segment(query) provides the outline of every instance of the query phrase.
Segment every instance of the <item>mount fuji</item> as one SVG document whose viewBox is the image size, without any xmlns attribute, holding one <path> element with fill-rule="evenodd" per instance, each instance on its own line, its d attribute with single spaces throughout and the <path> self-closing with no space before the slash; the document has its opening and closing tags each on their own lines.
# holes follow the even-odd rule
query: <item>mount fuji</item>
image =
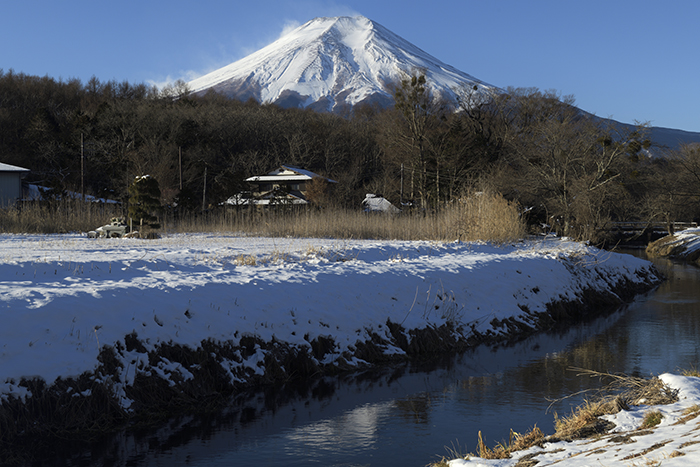
<svg viewBox="0 0 700 467">
<path fill-rule="evenodd" d="M 361 103 L 377 103 L 383 107 L 392 106 L 395 86 L 406 76 L 418 70 L 426 75 L 428 86 L 434 97 L 452 101 L 456 99 L 456 89 L 465 86 L 476 89 L 477 93 L 505 92 L 500 89 L 444 63 L 380 25 L 362 16 L 315 18 L 269 45 L 238 61 L 189 82 L 188 87 L 194 94 L 203 95 L 211 90 L 230 98 L 246 101 L 252 98 L 261 103 L 273 103 L 286 108 L 306 108 L 327 112 L 341 112 Z M 651 138 L 659 147 L 676 148 L 683 144 L 700 143 L 700 133 L 657 127 L 650 127 Z M 633 125 L 602 119 L 622 128 L 634 129 Z"/>
<path fill-rule="evenodd" d="M 462 85 L 475 86 L 481 93 L 498 89 L 442 62 L 375 22 L 361 16 L 347 17 L 316 18 L 285 35 L 273 43 L 242 59 L 192 81 L 188 85 L 195 94 L 203 94 L 210 90 L 240 100 L 254 99 L 260 102 L 274 103 L 283 107 L 300 107 L 333 112 L 362 103 L 377 102 L 381 105 L 393 105 L 393 87 L 404 77 L 417 69 L 424 73 L 434 97 L 454 99 L 454 89 Z"/>
</svg>

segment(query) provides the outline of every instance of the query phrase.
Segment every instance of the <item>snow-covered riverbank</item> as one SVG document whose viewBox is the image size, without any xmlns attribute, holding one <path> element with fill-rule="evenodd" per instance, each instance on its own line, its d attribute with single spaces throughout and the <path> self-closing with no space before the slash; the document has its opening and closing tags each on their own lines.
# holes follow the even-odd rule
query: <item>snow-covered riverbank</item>
<svg viewBox="0 0 700 467">
<path fill-rule="evenodd" d="M 621 465 L 632 466 L 694 467 L 700 464 L 700 434 L 698 418 L 700 414 L 700 378 L 692 376 L 681 376 L 670 374 L 664 374 L 659 377 L 668 387 L 678 391 L 678 401 L 672 404 L 648 406 L 643 404 L 602 418 L 616 425 L 608 433 L 572 442 L 563 441 L 547 443 L 514 453 L 510 459 L 487 460 L 476 457 L 452 460 L 447 463 L 451 467 L 501 467 L 562 465 L 568 467 L 592 467 Z M 642 427 L 645 417 L 652 412 L 658 412 L 660 419 L 659 425 L 647 428 Z"/>
<path fill-rule="evenodd" d="M 679 232 L 675 234 L 664 237 L 649 244 L 646 251 L 649 255 L 659 257 L 667 257 L 685 261 L 698 263 L 700 259 L 700 228 L 691 228 Z"/>
<path fill-rule="evenodd" d="M 58 378 L 76 378 L 105 364 L 99 352 L 106 346 L 114 349 L 110 381 L 127 411 L 131 405 L 128 389 L 140 375 L 163 378 L 172 387 L 194 379 L 203 362 L 191 363 L 153 354 L 161 346 L 201 350 L 203 343 L 225 343 L 229 353 L 212 357 L 234 385 L 263 374 L 271 349 L 261 344 L 274 342 L 296 352 L 307 352 L 315 364 L 349 367 L 364 364 L 362 355 L 369 355 L 365 343 L 372 342 L 372 351 L 388 356 L 406 354 L 415 329 L 449 329 L 457 339 L 502 335 L 537 328 L 552 302 L 577 302 L 593 290 L 612 300 L 614 286 L 649 288 L 657 279 L 650 264 L 634 257 L 602 251 L 565 240 L 547 239 L 500 247 L 482 244 L 254 238 L 202 235 L 171 235 L 157 240 L 121 239 L 90 239 L 77 235 L 0 235 L 0 399 L 24 398 L 32 394 L 21 379 L 40 378 L 50 385 Z"/>
</svg>

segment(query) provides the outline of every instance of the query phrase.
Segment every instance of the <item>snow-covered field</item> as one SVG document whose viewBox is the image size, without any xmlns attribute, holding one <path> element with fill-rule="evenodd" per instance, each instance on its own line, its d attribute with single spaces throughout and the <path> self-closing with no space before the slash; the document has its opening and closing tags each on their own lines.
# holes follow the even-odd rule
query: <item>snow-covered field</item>
<svg viewBox="0 0 700 467">
<path fill-rule="evenodd" d="M 372 332 L 390 338 L 386 320 L 401 324 L 406 330 L 443 325 L 447 320 L 482 333 L 506 331 L 492 324 L 513 316 L 526 322 L 532 319 L 523 309 L 541 313 L 550 301 L 575 298 L 585 288 L 605 289 L 618 280 L 642 281 L 651 264 L 630 256 L 610 253 L 565 240 L 547 239 L 500 247 L 485 244 L 257 238 L 218 234 L 173 234 L 157 240 L 123 239 L 91 239 L 75 234 L 59 235 L 0 235 L 0 397 L 27 395 L 27 389 L 17 386 L 21 378 L 40 377 L 50 384 L 57 378 L 76 377 L 97 367 L 99 348 L 125 342 L 125 336 L 135 332 L 148 351 L 166 342 L 197 348 L 203 340 L 229 342 L 235 347 L 243 336 L 257 336 L 264 342 L 275 340 L 303 348 L 319 336 L 332 337 L 337 347 L 319 363 L 328 364 L 341 357 L 353 365 L 352 352 L 357 341 L 368 341 Z M 119 384 L 132 384 L 136 371 L 150 370 L 167 379 L 174 373 L 185 379 L 192 375 L 186 367 L 164 359 L 147 369 L 148 354 L 132 350 L 118 353 L 125 367 Z M 264 350 L 257 348 L 253 355 L 227 363 L 233 381 L 237 378 L 234 366 L 243 366 L 261 374 Z M 384 353 L 404 353 L 397 346 L 385 345 Z"/>
</svg>

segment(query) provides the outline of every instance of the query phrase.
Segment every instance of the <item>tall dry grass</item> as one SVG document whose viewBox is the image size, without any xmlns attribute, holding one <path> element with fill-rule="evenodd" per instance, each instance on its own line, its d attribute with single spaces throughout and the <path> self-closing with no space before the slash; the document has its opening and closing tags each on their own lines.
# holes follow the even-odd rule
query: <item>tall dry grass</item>
<svg viewBox="0 0 700 467">
<path fill-rule="evenodd" d="M 205 232 L 232 232 L 245 235 L 277 237 L 288 237 L 378 239 L 400 240 L 473 241 L 481 240 L 502 243 L 521 239 L 525 233 L 525 226 L 515 205 L 495 194 L 479 193 L 463 197 L 432 212 L 406 213 L 391 215 L 379 213 L 365 213 L 358 210 L 341 209 L 285 208 L 270 210 L 253 209 L 237 210 L 224 210 L 178 217 L 166 214 L 162 219 L 163 232 L 168 233 Z M 86 232 L 106 223 L 113 217 L 124 216 L 122 210 L 116 206 L 85 204 L 71 199 L 51 204 L 25 204 L 18 208 L 0 210 L 0 231 L 7 233 L 47 233 Z"/>
<path fill-rule="evenodd" d="M 165 221 L 168 231 L 183 232 L 200 232 L 223 231 L 252 235 L 278 237 L 283 236 L 321 238 L 341 238 L 402 240 L 473 241 L 480 240 L 501 243 L 517 240 L 524 236 L 526 228 L 516 205 L 507 201 L 498 195 L 482 193 L 474 196 L 466 196 L 435 211 L 392 215 L 381 213 L 365 213 L 358 210 L 291 208 L 287 210 L 263 210 L 251 209 L 194 216 L 176 221 Z"/>
<path fill-rule="evenodd" d="M 123 215 L 121 207 L 114 204 L 86 203 L 80 200 L 68 199 L 58 201 L 26 202 L 4 209 L 0 209 L 0 233 L 36 233 L 45 234 L 54 233 L 87 232 L 107 223 L 111 218 Z"/>
</svg>

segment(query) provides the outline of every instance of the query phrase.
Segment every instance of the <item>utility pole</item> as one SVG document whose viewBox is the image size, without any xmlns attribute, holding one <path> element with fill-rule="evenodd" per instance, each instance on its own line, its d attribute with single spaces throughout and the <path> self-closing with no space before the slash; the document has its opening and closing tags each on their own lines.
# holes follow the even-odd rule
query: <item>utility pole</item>
<svg viewBox="0 0 700 467">
<path fill-rule="evenodd" d="M 84 181 L 84 136 L 82 132 L 81 133 L 81 197 L 83 201 L 85 200 Z"/>
<path fill-rule="evenodd" d="M 435 199 L 436 203 L 435 205 L 437 209 L 439 207 L 440 199 L 440 166 L 439 159 L 437 159 L 436 164 L 436 201 Z"/>
<path fill-rule="evenodd" d="M 404 182 L 404 165 L 405 164 L 401 163 L 401 167 L 400 174 L 401 178 L 400 193 L 400 205 L 403 206 L 403 188 Z"/>
<path fill-rule="evenodd" d="M 205 163 L 204 180 L 203 188 L 202 207 L 202 211 L 205 211 L 206 205 L 206 194 L 207 174 L 207 166 Z"/>
<path fill-rule="evenodd" d="M 182 184 L 182 154 L 181 145 L 179 148 L 179 188 L 181 192 L 183 187 Z"/>
</svg>

